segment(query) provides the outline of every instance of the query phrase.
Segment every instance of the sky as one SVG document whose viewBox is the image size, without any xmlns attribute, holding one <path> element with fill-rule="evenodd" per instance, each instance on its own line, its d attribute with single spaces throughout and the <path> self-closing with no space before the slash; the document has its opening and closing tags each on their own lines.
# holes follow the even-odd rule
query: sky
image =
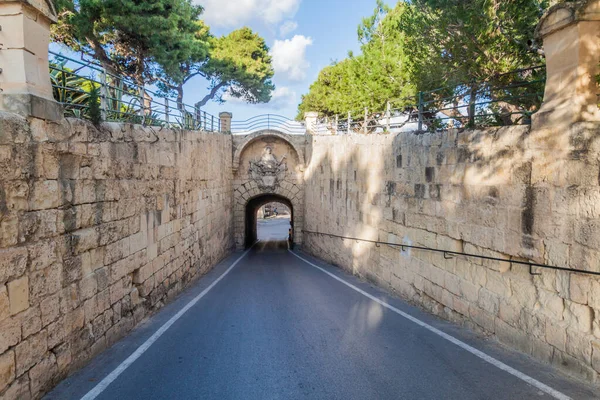
<svg viewBox="0 0 600 400">
<path fill-rule="evenodd" d="M 275 73 L 273 80 L 276 86 L 271 101 L 266 104 L 251 105 L 236 99 L 231 99 L 222 104 L 210 101 L 203 109 L 216 116 L 219 112 L 226 111 L 233 113 L 233 119 L 239 121 L 261 114 L 277 114 L 294 119 L 297 113 L 297 106 L 301 99 L 301 95 L 307 93 L 311 83 L 315 81 L 320 70 L 334 61 L 344 59 L 350 50 L 357 52 L 360 46 L 357 37 L 357 28 L 363 18 L 372 14 L 376 5 L 374 0 L 193 0 L 204 7 L 203 18 L 211 28 L 211 32 L 215 35 L 227 34 L 233 30 L 246 26 L 259 33 L 266 41 L 271 51 Z M 200 100 L 208 91 L 207 82 L 198 77 L 189 82 L 185 88 L 185 103 L 193 104 Z"/>
</svg>

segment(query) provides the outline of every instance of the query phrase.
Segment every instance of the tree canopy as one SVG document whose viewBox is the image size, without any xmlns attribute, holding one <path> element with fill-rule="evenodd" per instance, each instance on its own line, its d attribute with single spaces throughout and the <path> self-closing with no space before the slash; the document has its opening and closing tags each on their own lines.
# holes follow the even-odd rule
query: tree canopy
<svg viewBox="0 0 600 400">
<path fill-rule="evenodd" d="M 548 6 L 548 0 L 413 0 L 407 7 L 397 28 L 405 33 L 410 78 L 419 90 L 425 91 L 466 82 L 487 80 L 496 75 L 544 63 L 543 55 L 532 43 L 535 29 L 544 11 Z"/>
<path fill-rule="evenodd" d="M 271 81 L 274 74 L 271 57 L 264 39 L 250 29 L 246 27 L 234 31 L 222 37 L 210 37 L 208 41 L 209 46 L 208 56 L 204 62 L 195 62 L 191 60 L 185 60 L 178 65 L 178 74 L 162 74 L 159 86 L 162 91 L 168 93 L 175 91 L 180 101 L 183 97 L 183 86 L 191 79 L 197 76 L 205 78 L 210 84 L 209 91 L 198 104 L 203 107 L 211 98 L 223 102 L 223 94 L 228 93 L 231 97 L 240 98 L 249 103 L 263 103 L 268 102 L 275 87 Z"/>
<path fill-rule="evenodd" d="M 115 75 L 128 77 L 139 85 L 155 83 L 165 92 L 177 91 L 179 103 L 183 100 L 183 85 L 194 76 L 202 76 L 209 81 L 208 93 L 201 102 L 202 106 L 212 99 L 222 101 L 222 94 L 227 90 L 234 96 L 252 102 L 268 102 L 274 87 L 270 79 L 273 75 L 269 50 L 262 38 L 246 27 L 223 37 L 214 37 L 207 26 L 201 19 L 202 7 L 193 4 L 191 0 L 56 0 L 59 19 L 52 32 L 54 40 L 75 50 L 91 54 L 106 70 Z"/>
<path fill-rule="evenodd" d="M 382 110 L 388 100 L 404 98 L 415 94 L 415 87 L 409 82 L 404 35 L 398 28 L 399 21 L 405 11 L 405 6 L 400 3 L 392 10 L 379 0 L 372 16 L 364 18 L 358 29 L 358 38 L 361 43 L 361 54 L 357 55 L 350 53 L 348 58 L 332 64 L 321 71 L 316 82 L 312 84 L 308 94 L 303 95 L 299 110 L 298 119 L 307 111 L 317 111 L 324 115 L 344 114 L 350 111 L 358 111 L 366 107 L 371 109 Z"/>
<path fill-rule="evenodd" d="M 399 1 L 392 10 L 378 0 L 375 13 L 362 21 L 358 31 L 358 37 L 361 43 L 361 55 L 352 55 L 323 69 L 299 106 L 299 114 L 309 111 L 317 111 L 325 115 L 340 114 L 363 107 L 382 112 L 388 99 L 398 108 L 408 104 L 402 98 L 440 88 L 448 88 L 435 94 L 440 98 L 455 96 L 471 82 L 485 82 L 490 86 L 502 86 L 510 80 L 537 80 L 540 71 L 524 71 L 512 77 L 504 75 L 511 71 L 544 64 L 543 52 L 537 48 L 533 42 L 535 28 L 540 18 L 549 5 L 549 0 L 421 0 Z M 515 105 L 500 101 L 494 106 L 509 114 L 516 109 L 529 110 L 538 99 L 531 93 L 524 95 L 524 90 L 520 88 L 500 93 L 488 91 L 485 97 L 503 99 L 518 96 L 529 99 Z M 538 86 L 530 91 L 541 90 Z"/>
</svg>

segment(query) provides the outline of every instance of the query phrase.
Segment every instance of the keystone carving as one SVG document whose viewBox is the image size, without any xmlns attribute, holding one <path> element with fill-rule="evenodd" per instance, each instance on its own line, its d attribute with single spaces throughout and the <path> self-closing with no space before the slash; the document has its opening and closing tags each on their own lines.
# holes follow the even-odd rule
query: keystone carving
<svg viewBox="0 0 600 400">
<path fill-rule="evenodd" d="M 249 173 L 251 177 L 257 184 L 260 189 L 272 191 L 277 186 L 287 170 L 287 166 L 284 161 L 287 157 L 285 154 L 279 161 L 272 153 L 272 146 L 266 146 L 260 159 L 249 162 Z"/>
</svg>

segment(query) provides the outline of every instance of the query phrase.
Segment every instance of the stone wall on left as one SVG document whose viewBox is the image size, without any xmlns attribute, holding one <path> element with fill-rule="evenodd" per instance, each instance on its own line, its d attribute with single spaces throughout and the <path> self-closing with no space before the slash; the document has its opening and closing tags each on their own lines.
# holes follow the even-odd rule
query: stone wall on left
<svg viewBox="0 0 600 400">
<path fill-rule="evenodd" d="M 38 398 L 60 380 L 127 333 L 143 319 L 180 291 L 191 281 L 209 270 L 233 249 L 232 218 L 232 139 L 230 135 L 168 129 L 127 124 L 107 123 L 98 128 L 82 120 L 68 119 L 55 123 L 23 118 L 14 114 L 0 113 L 0 399 Z"/>
</svg>

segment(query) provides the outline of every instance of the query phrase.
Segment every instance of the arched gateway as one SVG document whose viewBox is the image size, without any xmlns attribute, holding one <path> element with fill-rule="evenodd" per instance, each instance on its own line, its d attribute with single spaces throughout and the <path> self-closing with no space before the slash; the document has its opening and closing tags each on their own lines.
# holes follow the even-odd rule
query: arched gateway
<svg viewBox="0 0 600 400">
<path fill-rule="evenodd" d="M 291 216 L 294 234 L 294 243 L 302 244 L 302 233 L 304 206 L 303 174 L 305 163 L 304 156 L 307 138 L 303 135 L 288 135 L 276 130 L 264 130 L 248 135 L 235 135 L 233 152 L 234 198 L 235 205 L 234 212 L 234 227 L 236 247 L 239 249 L 247 247 L 256 241 L 256 215 L 259 208 L 269 202 L 277 201 L 288 205 L 292 212 Z"/>
</svg>

